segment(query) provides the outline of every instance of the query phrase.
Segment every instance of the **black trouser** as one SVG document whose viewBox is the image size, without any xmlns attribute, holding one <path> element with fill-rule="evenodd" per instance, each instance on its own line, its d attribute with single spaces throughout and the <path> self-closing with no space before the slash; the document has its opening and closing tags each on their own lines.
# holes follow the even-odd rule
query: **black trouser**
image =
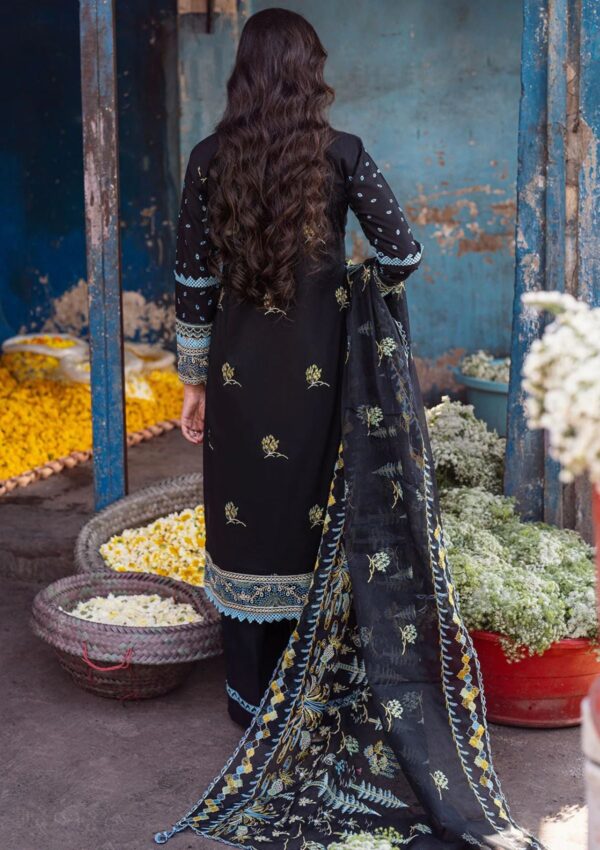
<svg viewBox="0 0 600 850">
<path fill-rule="evenodd" d="M 244 727 L 248 726 L 271 680 L 275 668 L 288 642 L 296 621 L 288 620 L 262 623 L 243 621 L 224 615 L 222 619 L 222 630 L 225 656 L 229 715 L 236 722 Z"/>
</svg>

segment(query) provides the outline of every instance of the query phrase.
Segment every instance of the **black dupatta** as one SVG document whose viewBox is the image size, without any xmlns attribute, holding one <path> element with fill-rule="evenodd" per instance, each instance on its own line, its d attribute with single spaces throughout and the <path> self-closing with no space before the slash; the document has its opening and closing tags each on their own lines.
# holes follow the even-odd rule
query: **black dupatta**
<svg viewBox="0 0 600 850">
<path fill-rule="evenodd" d="M 469 850 L 483 848 L 543 850 L 541 843 L 514 824 L 493 768 L 478 661 L 458 607 L 458 600 L 447 559 L 423 406 L 411 353 L 407 307 L 402 284 L 390 292 L 378 277 L 376 266 L 369 261 L 348 271 L 353 300 L 347 315 L 348 352 L 344 376 L 342 445 L 333 475 L 328 508 L 313 581 L 297 625 L 254 720 L 225 766 L 198 802 L 171 830 L 154 836 L 159 845 L 184 828 L 235 847 L 271 850 L 323 850 L 349 833 L 384 831 L 393 846 L 422 850 Z"/>
</svg>

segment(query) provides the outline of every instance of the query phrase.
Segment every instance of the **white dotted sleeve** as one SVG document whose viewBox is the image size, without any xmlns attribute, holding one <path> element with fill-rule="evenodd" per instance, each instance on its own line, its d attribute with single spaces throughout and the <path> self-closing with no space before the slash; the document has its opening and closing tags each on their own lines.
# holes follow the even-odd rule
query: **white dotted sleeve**
<svg viewBox="0 0 600 850">
<path fill-rule="evenodd" d="M 379 274 L 384 285 L 385 295 L 416 270 L 421 260 L 422 247 L 413 234 L 402 210 L 393 193 L 373 159 L 361 145 L 360 153 L 353 172 L 346 177 L 348 204 L 357 217 L 364 233 L 374 250 Z"/>
<path fill-rule="evenodd" d="M 212 322 L 217 308 L 219 280 L 210 274 L 206 261 L 213 248 L 210 241 L 207 206 L 207 179 L 193 152 L 186 170 L 177 229 L 175 272 L 176 337 L 177 343 L 177 364 L 179 377 L 184 383 L 193 384 L 205 383 L 207 374 Z"/>
</svg>

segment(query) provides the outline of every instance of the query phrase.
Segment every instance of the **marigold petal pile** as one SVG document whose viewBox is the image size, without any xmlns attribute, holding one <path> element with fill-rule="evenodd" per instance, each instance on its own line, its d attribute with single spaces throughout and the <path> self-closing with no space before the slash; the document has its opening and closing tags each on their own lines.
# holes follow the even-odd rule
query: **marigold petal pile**
<svg viewBox="0 0 600 850">
<path fill-rule="evenodd" d="M 15 476 L 76 451 L 86 451 L 92 448 L 91 397 L 89 385 L 56 379 L 57 358 L 22 351 L 5 353 L 0 358 L 0 480 Z M 126 400 L 126 426 L 128 432 L 137 431 L 164 420 L 178 418 L 182 400 L 182 386 L 174 371 L 156 370 L 143 375 L 151 390 L 150 397 L 138 397 L 145 394 L 128 394 Z"/>
</svg>

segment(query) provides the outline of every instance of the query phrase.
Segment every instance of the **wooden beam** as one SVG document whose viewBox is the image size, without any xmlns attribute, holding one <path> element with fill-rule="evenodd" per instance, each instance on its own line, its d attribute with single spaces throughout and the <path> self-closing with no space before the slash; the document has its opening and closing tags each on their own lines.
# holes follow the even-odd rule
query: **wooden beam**
<svg viewBox="0 0 600 850">
<path fill-rule="evenodd" d="M 122 496 L 127 492 L 125 406 L 124 397 L 120 238 L 119 233 L 119 193 L 114 0 L 80 0 L 80 25 L 85 206 L 91 361 L 91 376 L 95 502 L 97 510 Z"/>
<path fill-rule="evenodd" d="M 518 510 L 525 519 L 542 519 L 543 511 L 545 454 L 543 434 L 539 431 L 531 431 L 527 426 L 524 409 L 525 396 L 521 386 L 521 376 L 524 359 L 532 341 L 540 336 L 542 321 L 538 312 L 522 305 L 521 294 L 544 288 L 546 236 L 544 222 L 544 212 L 546 201 L 546 142 L 548 74 L 547 61 L 548 39 L 548 0 L 524 0 L 521 77 L 522 92 L 519 115 L 516 246 L 516 269 L 511 348 L 511 371 L 509 383 L 505 493 L 516 498 Z"/>
<path fill-rule="evenodd" d="M 566 146 L 568 25 L 569 19 L 568 0 L 548 0 L 548 57 L 547 86 L 547 118 L 546 137 L 547 147 L 545 213 L 546 242 L 544 287 L 550 291 L 565 291 L 566 246 Z M 558 526 L 564 526 L 564 486 L 559 479 L 560 465 L 549 456 L 545 442 L 544 468 L 543 520 Z"/>
</svg>

